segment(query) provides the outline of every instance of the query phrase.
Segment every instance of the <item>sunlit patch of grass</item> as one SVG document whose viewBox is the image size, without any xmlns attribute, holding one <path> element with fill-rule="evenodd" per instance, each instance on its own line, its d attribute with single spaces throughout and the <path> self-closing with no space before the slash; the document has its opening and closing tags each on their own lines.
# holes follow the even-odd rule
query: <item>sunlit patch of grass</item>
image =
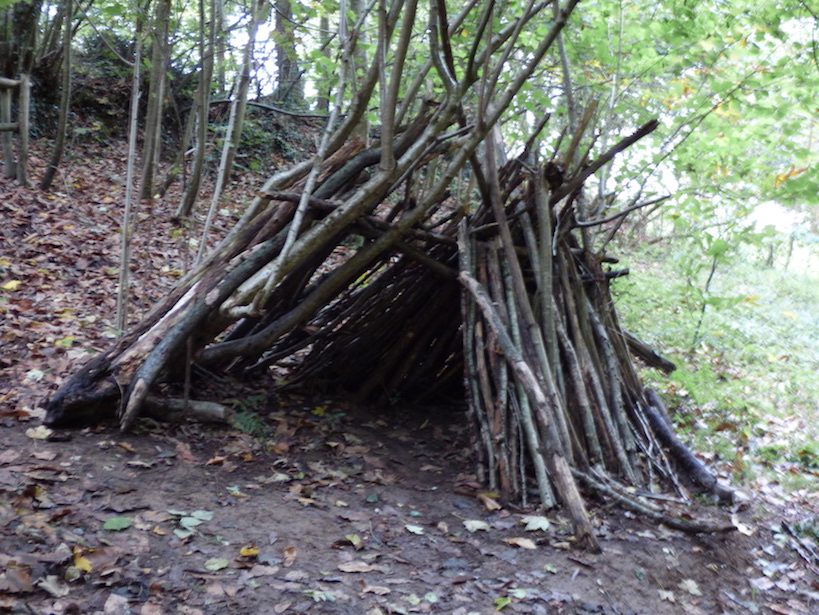
<svg viewBox="0 0 819 615">
<path fill-rule="evenodd" d="M 658 253 L 637 255 L 630 265 L 632 276 L 616 282 L 614 289 L 624 326 L 676 362 L 679 368 L 668 377 L 651 369 L 643 371 L 646 383 L 660 391 L 674 416 L 680 433 L 696 450 L 733 474 L 734 481 L 752 480 L 758 475 L 797 488 L 819 486 L 819 289 L 819 278 L 761 266 L 753 262 L 734 263 L 718 269 L 711 288 L 712 295 L 743 298 L 732 308 L 707 307 L 697 340 L 695 334 L 702 307 L 687 289 L 686 283 L 703 284 L 703 280 L 682 280 L 674 268 L 674 261 Z"/>
</svg>

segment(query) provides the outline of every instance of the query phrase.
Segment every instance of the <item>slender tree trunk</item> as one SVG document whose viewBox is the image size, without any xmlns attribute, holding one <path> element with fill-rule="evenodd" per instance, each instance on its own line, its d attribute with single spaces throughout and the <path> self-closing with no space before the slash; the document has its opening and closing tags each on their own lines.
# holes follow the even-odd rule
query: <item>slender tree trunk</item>
<svg viewBox="0 0 819 615">
<path fill-rule="evenodd" d="M 72 33 L 73 0 L 64 0 L 62 9 L 65 14 L 62 46 L 63 60 L 62 64 L 63 68 L 62 90 L 59 117 L 55 142 L 50 160 L 39 186 L 41 190 L 48 190 L 58 169 L 64 150 L 67 132 L 71 97 L 72 71 L 72 55 L 71 51 Z"/>
<path fill-rule="evenodd" d="M 209 21 L 209 28 L 206 35 L 207 13 L 205 0 L 199 0 L 199 43 L 201 62 L 200 78 L 194 107 L 190 112 L 196 114 L 196 148 L 189 182 L 177 211 L 177 218 L 189 216 L 198 197 L 207 149 L 207 130 L 209 122 L 210 102 L 210 87 L 214 66 L 213 55 L 216 30 L 216 25 L 214 20 Z M 213 13 L 213 5 L 211 5 L 211 16 Z"/>
<path fill-rule="evenodd" d="M 248 38 L 243 55 L 241 71 L 237 80 L 236 95 L 231 105 L 229 119 L 224 140 L 222 154 L 215 187 L 198 251 L 196 261 L 201 260 L 206 248 L 209 232 L 220 198 L 225 186 L 228 182 L 232 171 L 234 161 L 241 137 L 244 121 L 251 75 L 253 56 L 258 29 L 260 22 L 264 20 L 264 3 L 260 2 L 253 7 L 248 28 Z"/>
<path fill-rule="evenodd" d="M 222 188 L 228 183 L 243 130 L 247 104 L 249 88 L 251 81 L 253 66 L 253 58 L 258 30 L 260 25 L 265 21 L 266 13 L 264 2 L 260 2 L 254 7 L 248 28 L 248 38 L 243 55 L 242 65 L 235 90 L 235 96 L 232 103 L 223 152 L 219 173 L 219 181 Z"/>
<path fill-rule="evenodd" d="M 285 106 L 297 106 L 302 104 L 304 99 L 303 84 L 297 60 L 298 57 L 296 47 L 292 5 L 293 0 L 276 0 L 275 6 L 276 10 L 276 41 L 277 87 L 273 96 L 274 101 Z"/>
<path fill-rule="evenodd" d="M 331 33 L 329 29 L 329 19 L 326 15 L 322 14 L 320 18 L 320 38 L 322 51 L 322 55 L 326 58 L 330 58 L 330 41 Z M 316 86 L 319 91 L 316 108 L 320 112 L 325 113 L 329 113 L 331 90 L 329 83 L 323 83 L 319 80 Z"/>
<path fill-rule="evenodd" d="M 352 41 L 352 48 L 350 53 L 344 55 L 352 64 L 352 86 L 355 91 L 358 82 L 366 72 L 368 57 L 365 46 L 368 42 L 367 30 L 363 27 L 366 5 L 366 0 L 350 0 L 350 11 L 358 23 L 352 23 L 348 25 L 355 31 Z M 370 127 L 367 114 L 361 116 L 358 123 L 355 127 L 352 134 L 364 139 L 365 143 L 369 142 Z"/>
<path fill-rule="evenodd" d="M 119 333 L 124 333 L 127 327 L 130 286 L 130 250 L 133 231 L 132 225 L 134 217 L 132 213 L 134 192 L 134 179 L 136 168 L 136 159 L 138 132 L 138 124 L 142 55 L 141 20 L 138 14 L 136 18 L 137 29 L 134 41 L 134 61 L 133 65 L 131 103 L 129 119 L 128 158 L 125 193 L 125 201 L 123 212 L 121 230 L 121 247 L 119 269 L 119 280 L 117 296 L 116 328 Z"/>
<path fill-rule="evenodd" d="M 217 27 L 215 37 L 215 50 L 216 58 L 215 62 L 216 84 L 216 89 L 217 95 L 221 97 L 226 95 L 226 74 L 225 70 L 227 53 L 226 52 L 226 42 L 227 38 L 224 0 L 214 0 L 213 7 Z"/>
<path fill-rule="evenodd" d="M 171 8 L 171 0 L 156 0 L 152 29 L 151 69 L 145 125 L 145 131 L 142 158 L 142 173 L 139 198 L 143 200 L 151 199 L 155 193 L 154 178 L 160 158 L 163 110 L 165 94 L 167 65 L 170 55 L 168 36 Z"/>
<path fill-rule="evenodd" d="M 24 73 L 20 75 L 18 114 L 18 158 L 16 166 L 17 178 L 18 185 L 24 186 L 28 186 L 28 157 L 30 125 L 30 100 L 31 86 L 29 74 Z"/>
</svg>

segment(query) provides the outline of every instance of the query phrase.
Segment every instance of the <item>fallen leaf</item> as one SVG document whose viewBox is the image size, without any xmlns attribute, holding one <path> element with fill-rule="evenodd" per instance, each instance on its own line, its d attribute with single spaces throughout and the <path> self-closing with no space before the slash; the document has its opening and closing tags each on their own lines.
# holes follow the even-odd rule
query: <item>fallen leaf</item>
<svg viewBox="0 0 819 615">
<path fill-rule="evenodd" d="M 25 379 L 30 380 L 34 382 L 38 382 L 42 381 L 45 376 L 45 372 L 39 369 L 32 369 L 26 372 Z"/>
<path fill-rule="evenodd" d="M 424 535 L 424 528 L 420 526 L 416 525 L 407 524 L 403 527 L 409 532 L 416 535 Z"/>
<path fill-rule="evenodd" d="M 356 534 L 349 534 L 344 537 L 348 540 L 355 550 L 361 550 L 364 546 L 363 540 Z"/>
<path fill-rule="evenodd" d="M 261 553 L 260 549 L 259 549 L 253 544 L 240 548 L 240 555 L 244 557 L 255 557 Z"/>
<path fill-rule="evenodd" d="M 37 584 L 37 586 L 44 590 L 52 596 L 56 598 L 64 597 L 70 593 L 70 589 L 66 584 L 62 583 L 59 577 L 55 575 L 49 575 L 44 579 L 40 580 Z"/>
<path fill-rule="evenodd" d="M 535 544 L 531 539 L 519 537 L 509 538 L 503 539 L 503 541 L 510 545 L 525 549 L 534 550 L 538 547 Z"/>
<path fill-rule="evenodd" d="M 82 555 L 80 550 L 78 548 L 74 558 L 74 566 L 78 569 L 84 572 L 90 572 L 93 568 L 93 563 L 86 557 Z"/>
<path fill-rule="evenodd" d="M 247 573 L 250 578 L 265 576 L 271 576 L 277 574 L 279 570 L 279 566 L 274 566 L 255 564 Z"/>
<path fill-rule="evenodd" d="M 665 601 L 673 603 L 676 602 L 676 599 L 673 591 L 658 589 L 659 596 L 661 601 Z"/>
<path fill-rule="evenodd" d="M 737 515 L 733 514 L 732 517 L 732 522 L 737 531 L 742 534 L 747 536 L 751 536 L 755 533 L 755 529 L 747 524 L 743 523 L 739 520 Z"/>
<path fill-rule="evenodd" d="M 103 609 L 104 615 L 128 615 L 131 611 L 129 604 L 128 598 L 115 593 L 111 593 L 106 600 Z"/>
<path fill-rule="evenodd" d="M 55 432 L 44 425 L 41 425 L 35 428 L 30 428 L 26 430 L 25 435 L 30 438 L 35 439 L 42 439 L 40 440 L 48 439 Z"/>
<path fill-rule="evenodd" d="M 761 591 L 767 591 L 773 588 L 775 585 L 774 581 L 764 576 L 753 579 L 752 578 L 749 582 L 751 586 Z"/>
<path fill-rule="evenodd" d="M 8 464 L 14 462 L 22 454 L 19 450 L 8 449 L 0 453 L 0 464 Z"/>
<path fill-rule="evenodd" d="M 164 615 L 165 612 L 161 604 L 153 603 L 149 601 L 143 604 L 139 611 L 139 615 Z"/>
<path fill-rule="evenodd" d="M 227 568 L 229 564 L 228 560 L 224 558 L 210 558 L 205 562 L 204 566 L 206 570 L 213 572 L 221 570 Z"/>
<path fill-rule="evenodd" d="M 298 552 L 297 547 L 293 546 L 288 546 L 283 551 L 283 565 L 286 567 L 290 567 L 295 562 Z"/>
<path fill-rule="evenodd" d="M 463 520 L 463 523 L 466 529 L 471 533 L 473 533 L 480 530 L 484 531 L 488 531 L 490 528 L 489 524 L 483 521 L 479 520 Z"/>
<path fill-rule="evenodd" d="M 500 504 L 487 493 L 478 493 L 476 497 L 479 499 L 487 510 L 487 511 L 492 512 L 498 510 L 502 508 Z"/>
<path fill-rule="evenodd" d="M 678 584 L 679 588 L 695 596 L 701 596 L 702 593 L 697 584 L 693 579 L 685 579 Z"/>
<path fill-rule="evenodd" d="M 139 460 L 130 460 L 126 462 L 126 466 L 131 467 L 142 469 L 152 469 L 156 465 L 155 462 L 147 462 Z"/>
<path fill-rule="evenodd" d="M 10 564 L 4 573 L 0 574 L 0 592 L 9 593 L 24 593 L 31 592 L 34 586 L 29 570 L 12 564 Z"/>
<path fill-rule="evenodd" d="M 111 517 L 106 520 L 103 526 L 103 530 L 114 531 L 121 531 L 129 528 L 133 525 L 134 521 L 132 518 L 118 516 L 116 517 Z"/>
<path fill-rule="evenodd" d="M 376 569 L 372 565 L 362 561 L 358 560 L 357 561 L 345 562 L 338 565 L 338 569 L 343 572 L 352 573 L 359 573 L 370 572 Z"/>
<path fill-rule="evenodd" d="M 365 580 L 360 581 L 363 593 L 372 593 L 376 595 L 386 595 L 392 592 L 388 587 L 383 586 L 371 585 L 367 584 Z"/>
<path fill-rule="evenodd" d="M 525 526 L 525 531 L 536 531 L 540 530 L 545 532 L 549 530 L 551 526 L 549 519 L 543 516 L 529 515 L 522 517 L 521 521 Z"/>
</svg>

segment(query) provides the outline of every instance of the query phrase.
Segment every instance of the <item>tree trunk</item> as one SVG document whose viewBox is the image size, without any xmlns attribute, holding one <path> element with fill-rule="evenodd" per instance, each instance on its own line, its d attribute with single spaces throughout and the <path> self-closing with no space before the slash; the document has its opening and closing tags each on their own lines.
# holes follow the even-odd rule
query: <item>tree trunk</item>
<svg viewBox="0 0 819 615">
<path fill-rule="evenodd" d="M 210 87 L 213 70 L 213 54 L 216 31 L 215 19 L 209 22 L 209 28 L 206 35 L 205 27 L 207 23 L 206 15 L 205 0 L 199 0 L 199 42 L 201 62 L 200 78 L 195 103 L 190 112 L 196 115 L 196 146 L 190 179 L 177 211 L 177 217 L 181 218 L 189 216 L 198 197 L 207 149 L 207 128 L 209 123 L 210 101 Z M 211 5 L 211 15 L 213 15 L 213 5 Z"/>
<path fill-rule="evenodd" d="M 15 77 L 21 73 L 30 74 L 34 66 L 36 57 L 36 46 L 38 27 L 42 4 L 41 0 L 13 3 L 3 13 L 3 28 L 0 34 L 0 71 L 0 76 Z"/>
<path fill-rule="evenodd" d="M 274 102 L 289 107 L 302 105 L 304 97 L 302 76 L 298 64 L 292 6 L 292 0 L 276 0 L 275 4 L 276 12 L 276 24 L 275 31 L 276 41 L 277 87 L 273 96 Z"/>
<path fill-rule="evenodd" d="M 163 110 L 165 94 L 167 65 L 170 57 L 170 51 L 168 38 L 171 7 L 171 0 L 156 0 L 153 20 L 151 42 L 151 69 L 142 156 L 142 173 L 139 198 L 143 200 L 152 199 L 155 191 L 154 178 L 160 158 Z"/>
<path fill-rule="evenodd" d="M 68 117 L 70 108 L 72 77 L 72 54 L 71 50 L 72 34 L 72 20 L 74 9 L 73 0 L 64 0 L 62 7 L 64 28 L 62 48 L 63 60 L 63 73 L 60 108 L 56 137 L 50 161 L 39 186 L 41 190 L 48 190 L 58 169 L 63 154 L 68 126 Z"/>
<path fill-rule="evenodd" d="M 136 170 L 136 158 L 138 131 L 139 102 L 141 95 L 142 38 L 141 27 L 141 19 L 137 15 L 136 22 L 136 30 L 134 38 L 134 52 L 131 99 L 129 118 L 128 145 L 128 162 L 126 176 L 125 195 L 120 236 L 119 282 L 117 291 L 116 330 L 121 333 L 125 331 L 127 326 L 130 297 L 130 253 L 134 219 L 133 213 L 134 185 L 134 178 Z"/>
</svg>

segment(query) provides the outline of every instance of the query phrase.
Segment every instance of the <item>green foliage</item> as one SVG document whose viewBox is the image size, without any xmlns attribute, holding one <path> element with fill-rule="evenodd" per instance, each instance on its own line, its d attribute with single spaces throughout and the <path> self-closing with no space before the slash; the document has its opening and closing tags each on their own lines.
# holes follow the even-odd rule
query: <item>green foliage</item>
<svg viewBox="0 0 819 615">
<path fill-rule="evenodd" d="M 778 268 L 765 266 L 762 252 L 745 246 L 734 250 L 738 258 L 727 260 L 713 277 L 711 297 L 732 297 L 736 300 L 710 303 L 711 308 L 702 323 L 701 339 L 692 350 L 690 343 L 699 315 L 679 280 L 679 254 L 688 244 L 669 244 L 656 251 L 645 250 L 633 255 L 632 275 L 614 284 L 625 326 L 677 362 L 678 370 L 667 377 L 651 369 L 643 373 L 650 385 L 662 392 L 682 433 L 694 441 L 695 448 L 721 463 L 740 480 L 749 480 L 761 473 L 774 472 L 777 478 L 802 476 L 802 483 L 814 476 L 819 456 L 819 430 L 816 416 L 819 387 L 815 375 L 819 367 L 819 286 L 815 271 L 800 274 L 783 269 L 780 255 Z M 707 271 L 690 272 L 692 283 L 702 285 Z"/>
<path fill-rule="evenodd" d="M 242 411 L 233 416 L 231 423 L 234 428 L 242 432 L 255 437 L 264 437 L 269 431 L 269 427 L 262 417 L 256 413 L 251 411 Z"/>
</svg>

